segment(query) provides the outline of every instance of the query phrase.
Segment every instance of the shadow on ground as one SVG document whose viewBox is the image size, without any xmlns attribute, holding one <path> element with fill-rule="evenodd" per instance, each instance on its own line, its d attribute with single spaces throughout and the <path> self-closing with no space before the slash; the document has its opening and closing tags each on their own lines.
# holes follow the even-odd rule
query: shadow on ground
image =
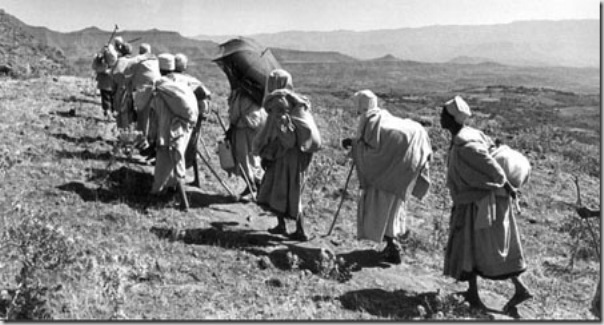
<svg viewBox="0 0 604 325">
<path fill-rule="evenodd" d="M 385 262 L 383 258 L 377 250 L 371 249 L 362 250 L 354 251 L 348 253 L 338 254 L 338 257 L 344 258 L 344 260 L 353 262 L 356 264 L 352 271 L 359 271 L 364 268 L 389 268 L 391 265 Z"/>
<path fill-rule="evenodd" d="M 217 246 L 229 249 L 245 249 L 253 247 L 265 247 L 274 246 L 283 239 L 269 234 L 259 233 L 251 230 L 225 229 L 225 226 L 229 226 L 233 223 L 213 223 L 211 228 L 199 228 L 178 230 L 173 228 L 153 227 L 149 230 L 159 238 L 174 241 L 179 241 L 186 244 L 195 245 Z"/>
<path fill-rule="evenodd" d="M 194 192 L 186 192 L 189 200 L 190 208 L 202 208 L 207 207 L 214 204 L 225 204 L 236 203 L 237 201 L 230 196 L 215 194 L 210 194 L 196 191 Z M 232 212 L 228 210 L 214 209 L 226 212 Z"/>
<path fill-rule="evenodd" d="M 116 170 L 107 172 L 106 170 L 98 169 L 92 169 L 92 175 L 87 182 L 72 182 L 58 186 L 57 189 L 76 193 L 85 201 L 98 201 L 103 203 L 122 202 L 135 209 L 145 210 L 149 207 L 167 203 L 170 199 L 170 196 L 160 197 L 148 195 L 153 181 L 153 176 L 146 172 L 125 167 L 122 167 Z"/>
<path fill-rule="evenodd" d="M 79 151 L 74 151 L 60 150 L 55 152 L 57 158 L 64 159 L 73 159 L 86 160 L 84 161 L 91 160 L 95 160 L 108 161 L 114 158 L 118 161 L 125 159 L 118 157 L 114 157 L 111 151 L 104 151 L 94 152 L 86 149 Z"/>
<path fill-rule="evenodd" d="M 101 137 L 102 136 L 92 137 L 85 136 L 83 137 L 73 137 L 64 133 L 55 133 L 50 135 L 58 139 L 69 142 L 78 144 L 81 143 L 88 143 L 103 142 L 109 145 L 113 146 L 116 142 L 113 140 L 106 140 Z"/>
<path fill-rule="evenodd" d="M 74 118 L 85 119 L 94 121 L 98 123 L 112 123 L 114 122 L 106 119 L 85 115 L 81 115 L 81 113 L 78 113 L 78 110 L 73 110 L 71 111 L 62 112 L 64 111 L 58 111 L 50 112 L 50 115 L 53 115 L 58 116 L 64 118 Z"/>
<path fill-rule="evenodd" d="M 410 320 L 419 317 L 423 319 L 427 318 L 433 320 L 433 315 L 440 312 L 446 317 L 453 315 L 460 317 L 471 316 L 476 319 L 481 319 L 490 320 L 491 316 L 484 311 L 473 310 L 468 306 L 457 300 L 452 300 L 451 296 L 442 296 L 435 292 L 416 293 L 403 290 L 387 291 L 380 289 L 365 289 L 361 290 L 348 292 L 338 298 L 342 304 L 343 308 L 356 311 L 363 311 L 379 317 L 384 317 L 389 319 Z"/>
</svg>

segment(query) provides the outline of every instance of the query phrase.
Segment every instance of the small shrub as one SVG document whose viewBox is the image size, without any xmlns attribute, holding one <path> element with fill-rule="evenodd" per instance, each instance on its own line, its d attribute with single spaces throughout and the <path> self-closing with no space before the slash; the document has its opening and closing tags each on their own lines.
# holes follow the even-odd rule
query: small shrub
<svg viewBox="0 0 604 325">
<path fill-rule="evenodd" d="M 26 215 L 16 226 L 9 228 L 2 238 L 4 250 L 0 251 L 0 255 L 4 261 L 12 261 L 17 264 L 20 269 L 15 277 L 16 289 L 6 291 L 10 296 L 10 301 L 5 310 L 0 310 L 0 317 L 7 320 L 36 320 L 53 318 L 53 311 L 49 304 L 49 295 L 61 289 L 52 279 L 63 271 L 66 267 L 74 262 L 76 254 L 74 241 L 65 235 L 62 229 L 56 227 L 43 216 L 31 215 Z"/>
</svg>

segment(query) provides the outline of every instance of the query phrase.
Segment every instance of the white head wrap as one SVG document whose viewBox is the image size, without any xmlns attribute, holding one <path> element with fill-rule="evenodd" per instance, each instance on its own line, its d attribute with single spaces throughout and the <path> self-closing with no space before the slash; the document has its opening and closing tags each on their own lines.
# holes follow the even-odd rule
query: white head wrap
<svg viewBox="0 0 604 325">
<path fill-rule="evenodd" d="M 160 70 L 169 71 L 174 71 L 175 67 L 175 60 L 174 55 L 167 53 L 163 53 L 159 55 L 158 54 L 159 66 Z"/>
<path fill-rule="evenodd" d="M 472 115 L 469 107 L 467 103 L 458 95 L 452 99 L 446 102 L 444 106 L 449 114 L 450 114 L 454 117 L 456 122 L 463 125 L 465 120 Z"/>
<path fill-rule="evenodd" d="M 183 72 L 186 70 L 188 62 L 188 59 L 186 55 L 182 53 L 179 53 L 174 56 L 175 60 L 175 71 L 179 72 Z"/>
<path fill-rule="evenodd" d="M 293 83 L 291 74 L 285 70 L 281 69 L 276 69 L 271 71 L 268 77 L 266 89 L 267 94 L 269 94 L 273 91 L 279 89 L 286 89 L 293 90 Z"/>
<path fill-rule="evenodd" d="M 357 113 L 361 114 L 373 109 L 378 108 L 378 99 L 376 95 L 370 90 L 362 90 L 357 92 L 352 96 L 356 104 L 357 109 Z"/>
</svg>

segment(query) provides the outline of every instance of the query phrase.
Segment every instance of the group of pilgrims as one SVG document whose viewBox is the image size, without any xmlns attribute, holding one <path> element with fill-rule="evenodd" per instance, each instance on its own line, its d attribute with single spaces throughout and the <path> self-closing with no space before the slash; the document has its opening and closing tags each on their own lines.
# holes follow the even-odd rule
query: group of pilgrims
<svg viewBox="0 0 604 325">
<path fill-rule="evenodd" d="M 447 158 L 447 184 L 453 204 L 444 261 L 444 275 L 470 284 L 463 297 L 474 307 L 484 308 L 477 286 L 477 276 L 497 280 L 512 280 L 516 292 L 502 309 L 507 312 L 533 296 L 519 277 L 527 268 L 513 206 L 518 188 L 528 181 L 528 171 L 516 172 L 506 170 L 492 155 L 499 145 L 481 131 L 466 125 L 472 111 L 462 97 L 456 96 L 440 106 L 440 123 L 452 136 Z M 133 54 L 131 45 L 118 36 L 96 55 L 92 65 L 96 73 L 103 111 L 108 118 L 114 117 L 119 130 L 135 129 L 143 136 L 137 146 L 141 155 L 155 164 L 151 195 L 179 194 L 183 211 L 189 208 L 185 187 L 186 168 L 194 167 L 196 184 L 200 183 L 196 162 L 197 142 L 202 133 L 201 125 L 210 112 L 211 91 L 196 78 L 186 73 L 188 61 L 184 54 L 153 54 L 150 44 L 141 43 L 138 54 Z M 280 67 L 268 73 L 262 106 L 241 88 L 232 88 L 228 100 L 229 128 L 225 136 L 232 149 L 233 157 L 239 167 L 235 171 L 247 184 L 242 196 L 254 193 L 256 203 L 272 211 L 277 217 L 277 225 L 267 231 L 297 241 L 309 241 L 305 228 L 302 195 L 309 165 L 322 144 L 320 132 L 315 122 L 310 99 L 295 90 L 292 75 Z M 341 145 L 356 168 L 360 189 L 357 207 L 357 238 L 387 244 L 380 255 L 388 263 L 401 264 L 401 246 L 399 240 L 406 232 L 406 202 L 410 194 L 421 200 L 428 192 L 430 185 L 429 167 L 433 157 L 429 135 L 421 124 L 411 119 L 397 117 L 380 107 L 378 97 L 370 90 L 364 89 L 353 94 L 351 104 L 358 117 L 358 128 L 354 137 L 342 139 Z M 287 221 L 295 222 L 295 231 L 287 232 Z"/>
</svg>

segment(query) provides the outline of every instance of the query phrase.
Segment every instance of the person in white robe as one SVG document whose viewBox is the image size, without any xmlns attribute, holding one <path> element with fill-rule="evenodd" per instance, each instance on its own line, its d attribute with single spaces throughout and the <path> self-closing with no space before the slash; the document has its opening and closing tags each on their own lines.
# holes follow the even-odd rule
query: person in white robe
<svg viewBox="0 0 604 325">
<path fill-rule="evenodd" d="M 362 90 L 354 94 L 357 112 L 360 116 L 356 139 L 344 139 L 343 144 L 345 148 L 352 146 L 352 158 L 356 167 L 361 189 L 357 212 L 357 238 L 369 240 L 380 243 L 385 240 L 387 244 L 382 254 L 386 261 L 397 264 L 401 263 L 400 246 L 395 240 L 406 232 L 406 218 L 405 203 L 410 193 L 421 200 L 427 193 L 430 185 L 429 174 L 429 165 L 432 155 L 432 150 L 428 134 L 421 124 L 413 120 L 400 118 L 392 115 L 386 110 L 378 107 L 378 97 L 371 90 Z"/>
</svg>

